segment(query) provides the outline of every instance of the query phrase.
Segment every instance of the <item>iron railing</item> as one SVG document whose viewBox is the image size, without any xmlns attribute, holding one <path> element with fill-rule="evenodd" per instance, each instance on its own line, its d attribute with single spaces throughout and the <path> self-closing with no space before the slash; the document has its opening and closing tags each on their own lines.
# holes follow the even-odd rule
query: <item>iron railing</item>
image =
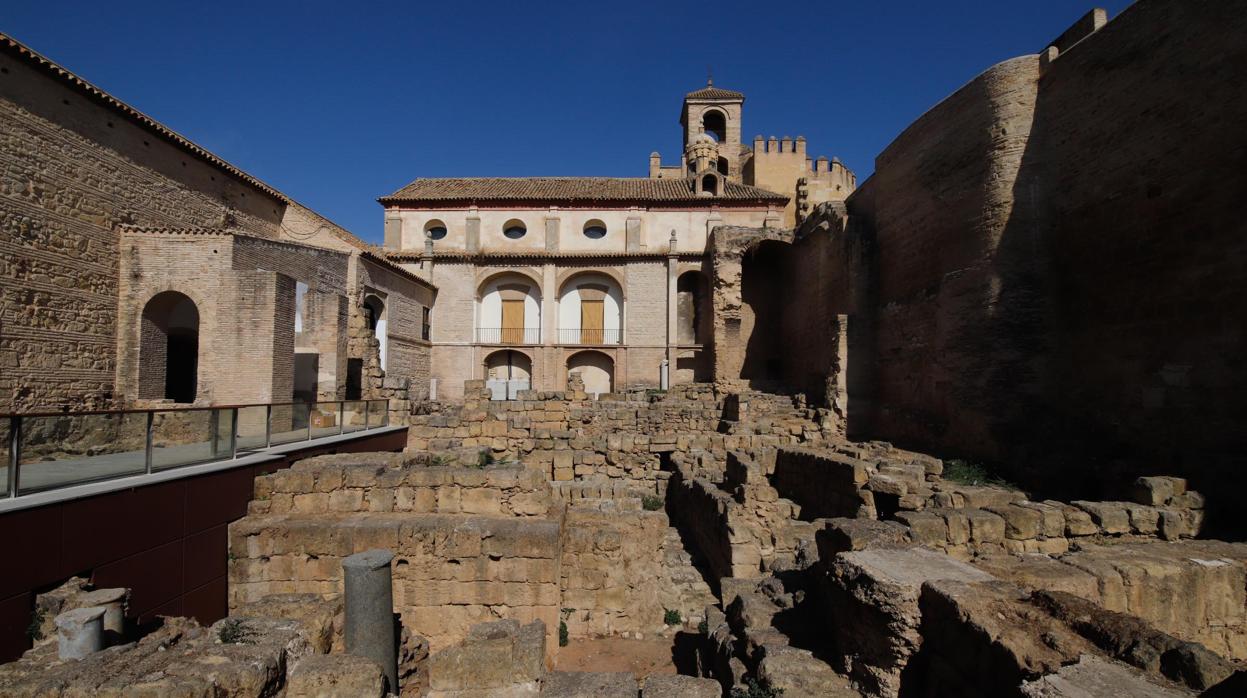
<svg viewBox="0 0 1247 698">
<path fill-rule="evenodd" d="M 476 328 L 477 342 L 487 344 L 506 344 L 510 345 L 529 344 L 541 344 L 541 332 L 539 328 Z"/>
<path fill-rule="evenodd" d="M 161 409 L 111 410 L 0 415 L 0 447 L 8 450 L 0 464 L 0 495 L 9 498 L 72 486 L 236 458 L 241 454 L 275 446 L 388 426 L 388 399 L 249 404 Z"/>
<path fill-rule="evenodd" d="M 618 329 L 599 329 L 570 328 L 558 330 L 559 343 L 566 345 L 617 345 L 621 343 L 622 332 Z"/>
</svg>

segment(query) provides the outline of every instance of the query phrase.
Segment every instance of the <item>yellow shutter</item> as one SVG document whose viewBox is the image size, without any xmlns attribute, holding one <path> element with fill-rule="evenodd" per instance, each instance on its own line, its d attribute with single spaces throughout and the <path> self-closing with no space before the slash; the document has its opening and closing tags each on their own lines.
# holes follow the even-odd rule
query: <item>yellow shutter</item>
<svg viewBox="0 0 1247 698">
<path fill-rule="evenodd" d="M 525 323 L 524 300 L 504 300 L 502 302 L 502 315 L 501 342 L 508 344 L 523 344 Z"/>
<path fill-rule="evenodd" d="M 581 300 L 581 342 L 585 344 L 602 344 L 604 332 L 604 302 L 600 300 Z"/>
</svg>

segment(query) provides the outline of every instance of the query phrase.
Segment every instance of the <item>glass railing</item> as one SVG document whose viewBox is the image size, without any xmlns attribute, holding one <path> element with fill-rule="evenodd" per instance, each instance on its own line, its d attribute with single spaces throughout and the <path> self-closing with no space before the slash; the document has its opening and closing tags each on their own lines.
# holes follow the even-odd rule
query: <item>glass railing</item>
<svg viewBox="0 0 1247 698">
<path fill-rule="evenodd" d="M 227 460 L 269 447 L 388 426 L 388 399 L 372 400 L 307 402 L 192 408 L 106 411 L 71 413 L 7 415 L 0 417 L 0 496 L 9 498 L 87 483 L 163 471 L 196 464 Z"/>
</svg>

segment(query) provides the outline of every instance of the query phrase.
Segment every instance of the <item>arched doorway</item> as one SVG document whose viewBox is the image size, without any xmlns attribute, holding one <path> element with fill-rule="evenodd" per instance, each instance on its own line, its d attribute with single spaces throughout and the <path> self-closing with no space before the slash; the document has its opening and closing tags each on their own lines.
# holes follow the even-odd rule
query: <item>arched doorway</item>
<svg viewBox="0 0 1247 698">
<path fill-rule="evenodd" d="M 596 351 L 583 351 L 570 356 L 567 362 L 568 377 L 577 372 L 584 384 L 586 393 L 598 395 L 612 392 L 614 385 L 614 361 L 606 354 Z"/>
<path fill-rule="evenodd" d="M 378 296 L 369 294 L 364 301 L 364 316 L 370 331 L 379 343 L 379 359 L 381 370 L 387 370 L 387 320 L 384 303 Z"/>
<path fill-rule="evenodd" d="M 741 338 L 747 337 L 740 377 L 751 381 L 751 385 L 762 386 L 782 383 L 788 378 L 790 347 L 786 346 L 783 323 L 786 302 L 790 295 L 788 287 L 791 245 L 780 241 L 765 240 L 746 252 L 742 261 L 741 290 Z"/>
<path fill-rule="evenodd" d="M 487 355 L 484 362 L 484 370 L 486 386 L 490 391 L 494 400 L 516 399 L 518 391 L 530 389 L 532 378 L 532 362 L 529 356 L 522 351 L 512 350 L 499 350 Z"/>
<path fill-rule="evenodd" d="M 706 284 L 704 275 L 697 271 L 686 271 L 677 278 L 677 343 L 684 345 L 691 344 L 702 344 L 705 331 L 703 327 L 707 315 L 702 308 L 707 295 L 705 291 Z"/>
<path fill-rule="evenodd" d="M 488 344 L 538 344 L 541 340 L 541 297 L 536 283 L 527 276 L 512 271 L 491 277 L 479 287 L 478 298 L 476 338 L 478 342 Z"/>
<path fill-rule="evenodd" d="M 145 399 L 165 399 L 180 403 L 193 403 L 197 394 L 197 374 L 199 335 L 199 314 L 194 302 L 184 294 L 174 291 L 165 291 L 152 297 L 144 307 L 142 314 L 139 359 L 139 397 Z"/>
<path fill-rule="evenodd" d="M 623 294 L 619 283 L 611 276 L 598 272 L 576 273 L 561 285 L 558 308 L 559 344 L 616 345 L 622 343 Z"/>
</svg>

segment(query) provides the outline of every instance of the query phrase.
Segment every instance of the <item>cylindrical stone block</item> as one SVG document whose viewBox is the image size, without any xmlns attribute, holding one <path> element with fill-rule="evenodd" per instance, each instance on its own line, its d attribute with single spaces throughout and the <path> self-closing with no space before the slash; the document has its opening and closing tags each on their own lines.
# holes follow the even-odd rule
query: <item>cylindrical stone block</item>
<svg viewBox="0 0 1247 698">
<path fill-rule="evenodd" d="M 389 683 L 389 692 L 399 694 L 397 676 L 397 638 L 393 613 L 393 601 L 391 563 L 393 555 L 390 551 L 377 549 L 354 554 L 343 560 L 345 595 L 345 620 L 344 639 L 347 653 L 371 659 L 382 667 Z"/>
<path fill-rule="evenodd" d="M 105 609 L 105 614 L 103 620 L 103 627 L 107 640 L 114 643 L 122 638 L 124 631 L 124 605 L 130 590 L 123 588 L 108 588 L 94 590 L 83 594 L 77 598 L 75 602 L 82 607 L 101 607 Z"/>
<path fill-rule="evenodd" d="M 61 660 L 80 659 L 103 649 L 104 645 L 104 630 L 103 619 L 107 609 L 100 607 L 86 607 L 68 611 L 57 616 L 55 622 L 58 633 L 58 655 Z"/>
</svg>

